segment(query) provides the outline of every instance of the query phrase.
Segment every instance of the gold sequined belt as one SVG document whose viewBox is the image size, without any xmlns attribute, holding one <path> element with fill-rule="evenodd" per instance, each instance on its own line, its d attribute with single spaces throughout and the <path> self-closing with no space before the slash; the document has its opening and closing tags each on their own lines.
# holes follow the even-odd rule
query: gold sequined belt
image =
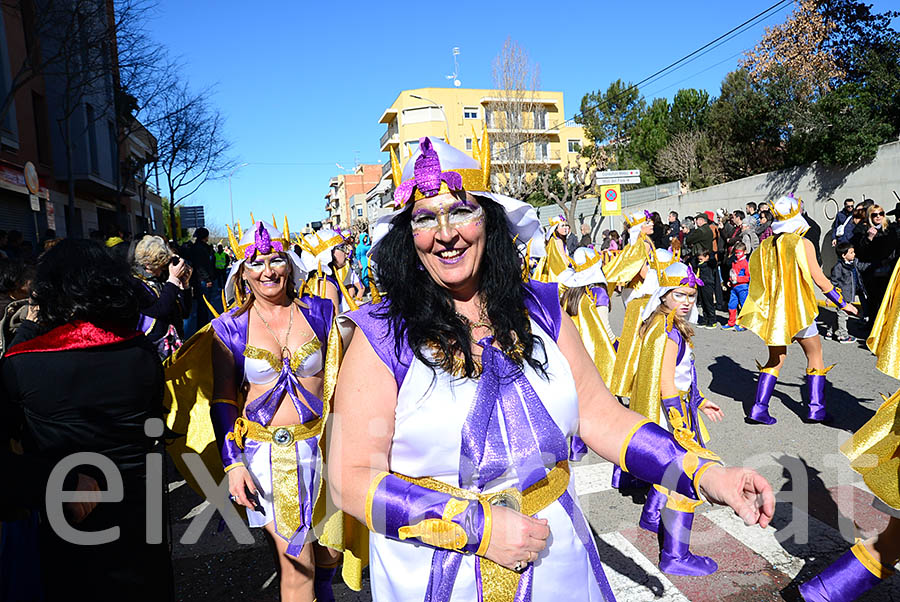
<svg viewBox="0 0 900 602">
<path fill-rule="evenodd" d="M 545 477 L 522 492 L 514 488 L 508 488 L 497 492 L 481 493 L 461 489 L 429 477 L 414 478 L 395 473 L 400 478 L 423 487 L 452 495 L 457 498 L 486 501 L 490 505 L 507 507 L 526 515 L 531 516 L 549 506 L 567 490 L 570 478 L 570 468 L 567 460 L 562 460 Z M 480 560 L 483 597 L 484 602 L 511 602 L 515 596 L 522 575 L 482 557 Z"/>
<path fill-rule="evenodd" d="M 300 505 L 299 468 L 294 442 L 321 435 L 324 419 L 320 417 L 303 424 L 279 426 L 266 426 L 239 416 L 235 423 L 234 436 L 236 444 L 243 449 L 245 439 L 272 444 L 270 453 L 275 526 L 276 533 L 289 541 L 303 522 L 302 510 Z"/>
</svg>

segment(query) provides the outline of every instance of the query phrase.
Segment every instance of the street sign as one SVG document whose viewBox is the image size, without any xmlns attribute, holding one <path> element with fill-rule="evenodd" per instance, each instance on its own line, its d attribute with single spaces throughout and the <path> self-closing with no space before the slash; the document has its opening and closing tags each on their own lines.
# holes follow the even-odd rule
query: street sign
<svg viewBox="0 0 900 602">
<path fill-rule="evenodd" d="M 641 171 L 637 169 L 633 170 L 614 170 L 600 171 L 596 172 L 597 177 L 624 177 L 635 176 L 640 177 Z"/>
<path fill-rule="evenodd" d="M 31 193 L 36 195 L 39 194 L 40 184 L 38 175 L 33 162 L 27 161 L 24 167 L 24 174 L 26 186 Z"/>
<path fill-rule="evenodd" d="M 601 176 L 596 177 L 596 185 L 602 186 L 606 185 L 623 184 L 636 184 L 640 183 L 640 176 L 613 176 L 611 177 Z"/>
<path fill-rule="evenodd" d="M 185 229 L 197 228 L 205 226 L 204 211 L 204 206 L 184 206 L 180 208 L 180 213 L 181 227 Z"/>
<path fill-rule="evenodd" d="M 621 194 L 619 185 L 601 186 L 600 200 L 601 204 L 601 214 L 604 216 L 614 216 L 621 215 Z"/>
<path fill-rule="evenodd" d="M 40 212 L 40 200 L 37 194 L 29 194 L 29 198 L 30 202 L 31 210 L 36 212 Z"/>
</svg>

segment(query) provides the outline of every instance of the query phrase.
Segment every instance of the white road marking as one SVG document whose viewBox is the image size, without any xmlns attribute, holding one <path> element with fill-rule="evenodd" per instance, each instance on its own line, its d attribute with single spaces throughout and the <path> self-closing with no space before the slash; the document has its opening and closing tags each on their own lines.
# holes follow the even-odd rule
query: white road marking
<svg viewBox="0 0 900 602">
<path fill-rule="evenodd" d="M 199 514 L 209 505 L 208 501 L 204 500 L 185 515 L 181 520 L 187 520 L 193 518 Z"/>
<path fill-rule="evenodd" d="M 174 481 L 168 484 L 168 492 L 170 493 L 173 491 L 186 484 L 186 480 L 182 480 L 178 481 Z"/>
<path fill-rule="evenodd" d="M 668 578 L 629 541 L 621 533 L 616 532 L 599 535 L 600 539 L 609 546 L 634 562 L 643 573 L 636 572 L 632 575 L 621 574 L 615 571 L 604 561 L 604 569 L 614 594 L 618 600 L 632 602 L 690 602 L 688 598 L 677 589 Z M 603 560 L 603 551 L 601 545 L 601 560 Z"/>
</svg>

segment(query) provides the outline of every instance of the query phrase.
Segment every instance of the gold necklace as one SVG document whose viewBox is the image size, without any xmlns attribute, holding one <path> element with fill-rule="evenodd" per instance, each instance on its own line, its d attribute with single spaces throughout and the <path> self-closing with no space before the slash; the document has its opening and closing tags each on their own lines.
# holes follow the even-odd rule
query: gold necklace
<svg viewBox="0 0 900 602">
<path fill-rule="evenodd" d="M 290 358 L 291 354 L 287 344 L 288 343 L 293 322 L 293 303 L 289 307 L 289 324 L 286 332 L 284 346 L 277 336 L 254 303 L 253 307 L 256 313 L 281 350 L 281 356 L 283 360 L 286 357 Z"/>
</svg>

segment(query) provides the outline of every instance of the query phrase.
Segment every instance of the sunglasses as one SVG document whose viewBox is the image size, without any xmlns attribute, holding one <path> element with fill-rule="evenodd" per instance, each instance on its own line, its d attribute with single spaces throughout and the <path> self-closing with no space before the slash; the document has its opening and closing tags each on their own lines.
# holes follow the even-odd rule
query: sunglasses
<svg viewBox="0 0 900 602">
<path fill-rule="evenodd" d="M 883 211 L 879 212 L 874 212 L 870 215 L 873 217 L 883 217 L 885 216 L 885 212 Z"/>
</svg>

